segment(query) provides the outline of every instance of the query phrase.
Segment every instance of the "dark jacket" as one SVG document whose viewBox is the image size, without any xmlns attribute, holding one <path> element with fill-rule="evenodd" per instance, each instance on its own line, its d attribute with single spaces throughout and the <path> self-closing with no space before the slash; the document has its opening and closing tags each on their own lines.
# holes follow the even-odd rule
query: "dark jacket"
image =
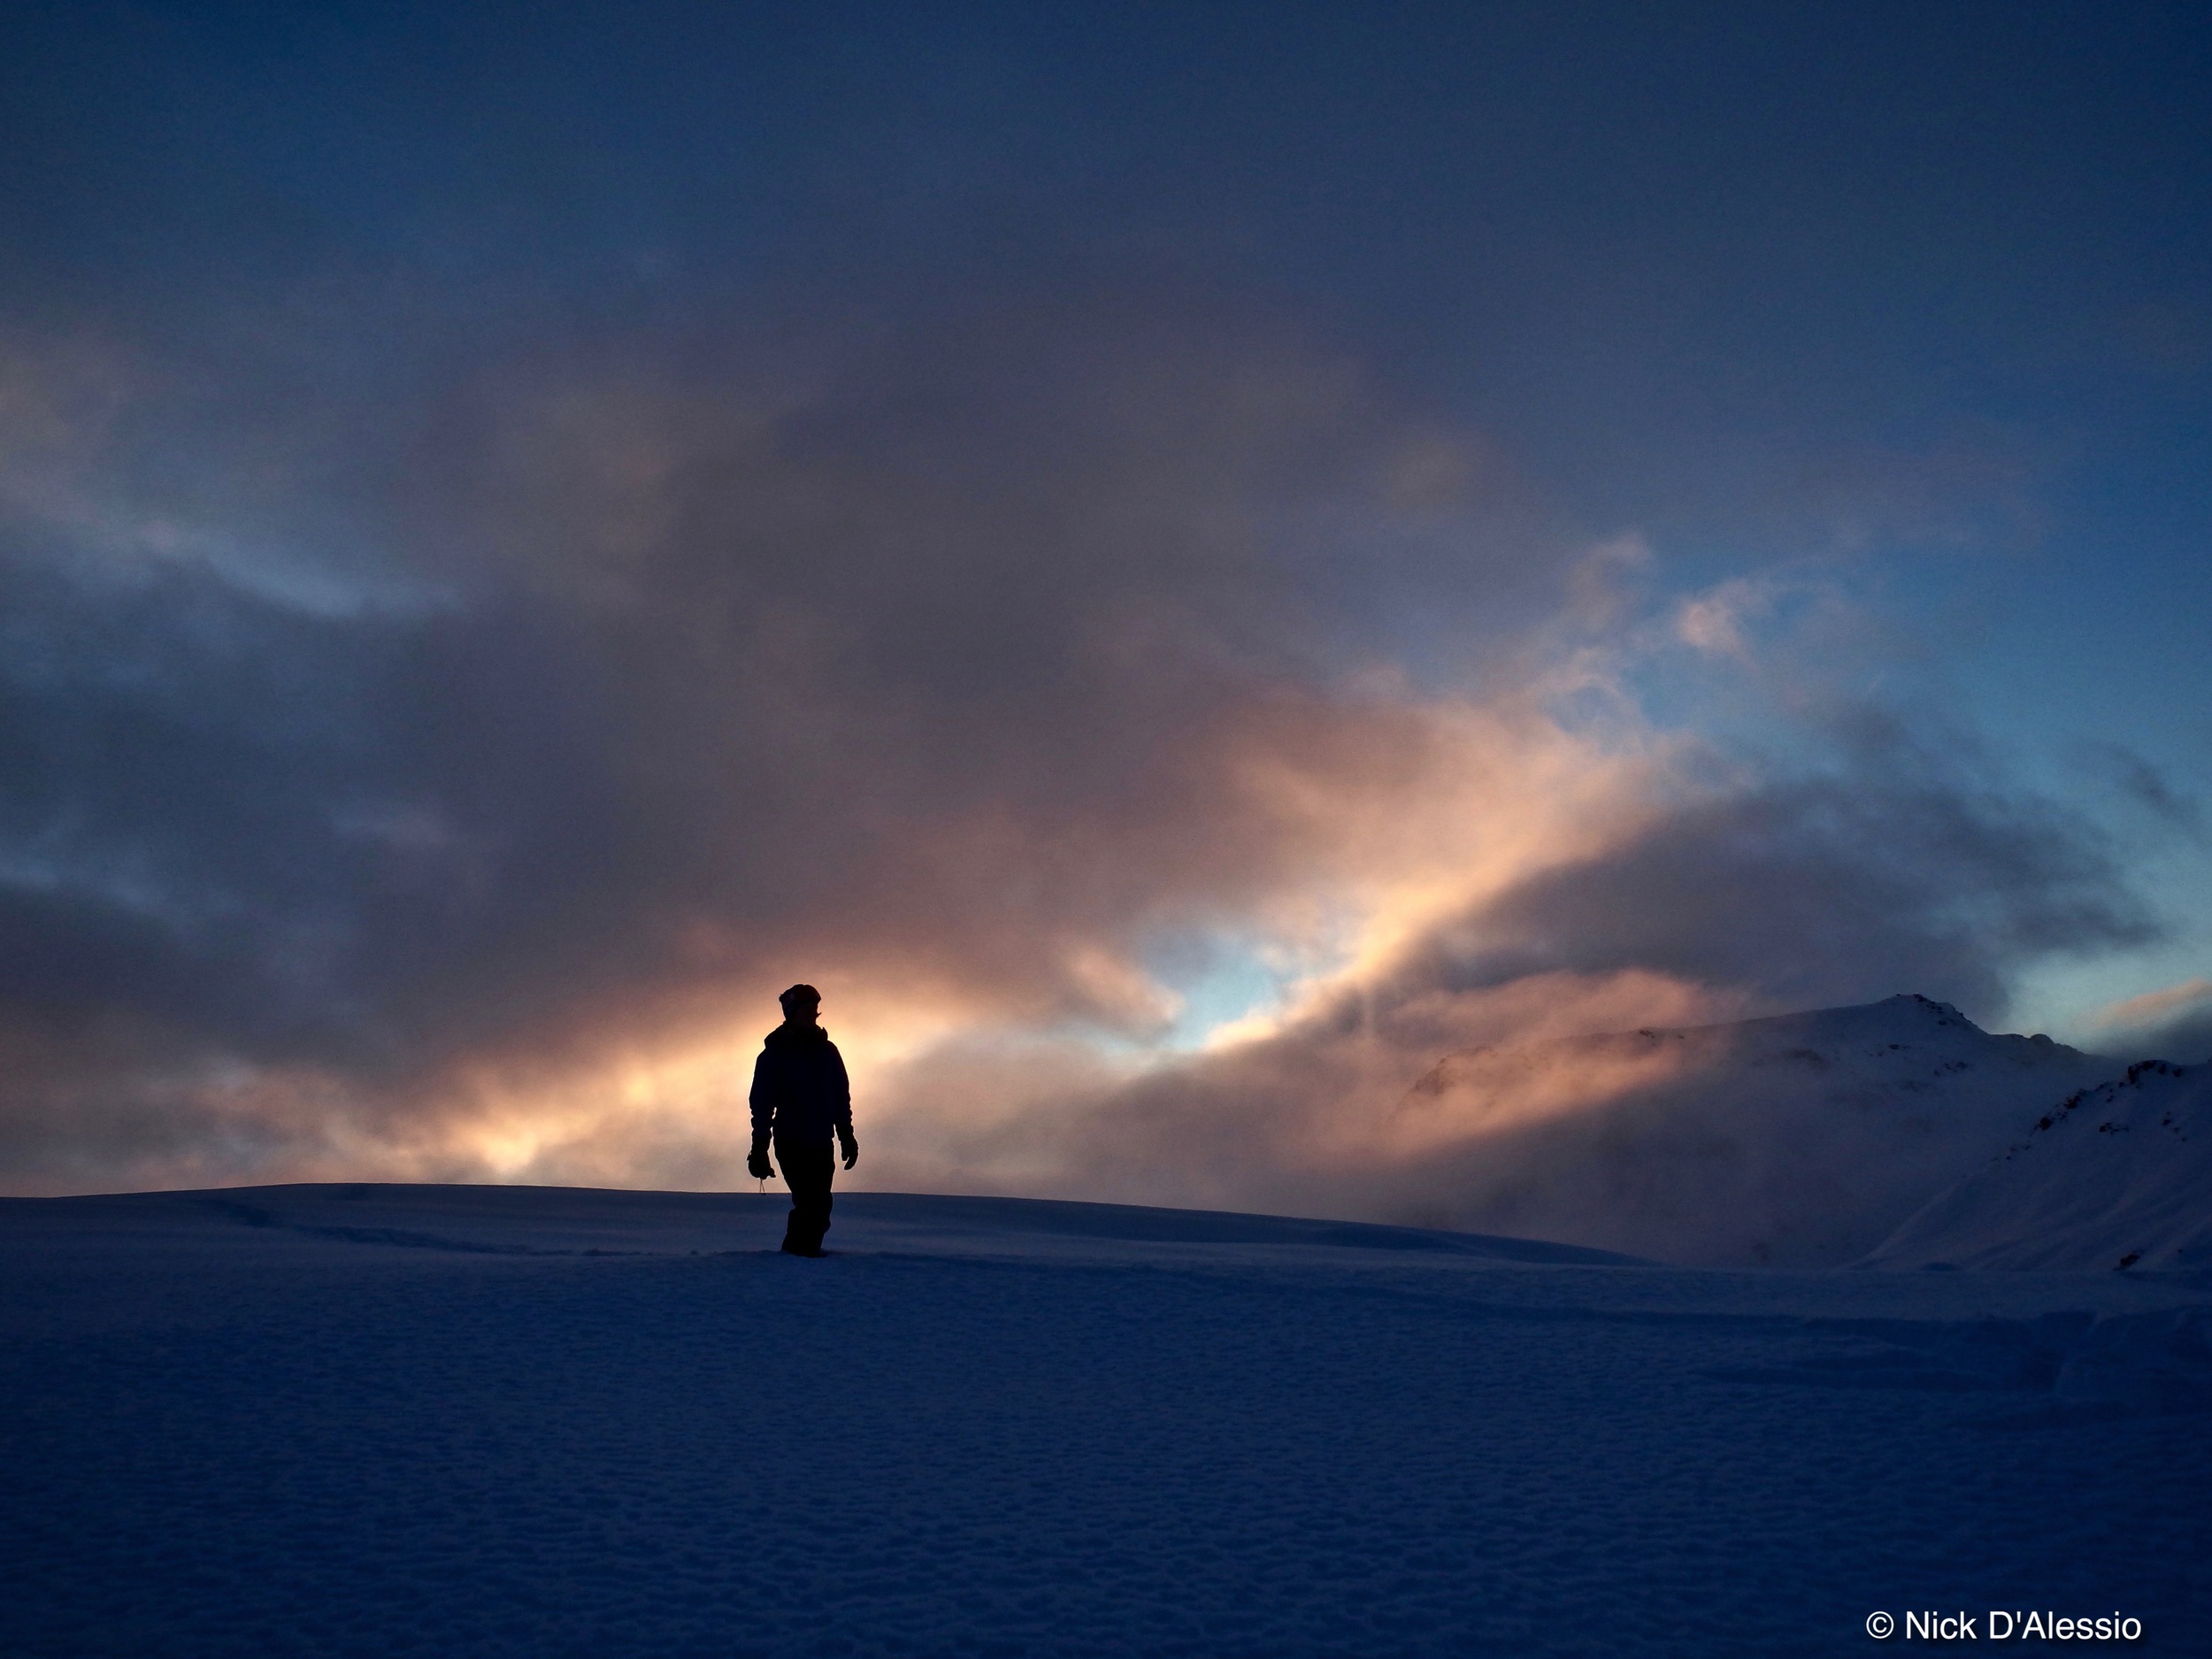
<svg viewBox="0 0 2212 1659">
<path fill-rule="evenodd" d="M 827 1147 L 833 1133 L 842 1141 L 853 1136 L 849 1079 L 839 1051 L 821 1026 L 785 1024 L 769 1033 L 757 1063 L 749 1097 L 754 1142 L 764 1145 L 772 1136 L 780 1141 Z"/>
</svg>

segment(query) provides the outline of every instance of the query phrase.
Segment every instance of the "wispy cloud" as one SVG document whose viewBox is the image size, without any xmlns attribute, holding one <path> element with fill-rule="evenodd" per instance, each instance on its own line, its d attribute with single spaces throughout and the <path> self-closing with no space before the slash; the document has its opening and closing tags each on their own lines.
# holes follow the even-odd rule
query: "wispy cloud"
<svg viewBox="0 0 2212 1659">
<path fill-rule="evenodd" d="M 2212 980 L 2200 976 L 2159 989 L 2113 1002 L 2096 1011 L 2090 1022 L 2095 1029 L 2116 1032 L 2136 1032 L 2169 1023 L 2181 1016 L 2212 1004 Z"/>
</svg>

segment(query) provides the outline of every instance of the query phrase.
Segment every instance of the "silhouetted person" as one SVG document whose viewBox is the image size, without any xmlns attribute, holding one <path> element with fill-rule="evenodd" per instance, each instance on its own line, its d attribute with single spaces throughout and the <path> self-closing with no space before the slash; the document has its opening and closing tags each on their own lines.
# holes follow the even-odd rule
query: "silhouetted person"
<svg viewBox="0 0 2212 1659">
<path fill-rule="evenodd" d="M 796 1255 L 819 1257 L 832 1210 L 833 1133 L 841 1148 L 844 1167 L 849 1171 L 857 1161 L 857 1146 L 852 1125 L 849 1080 L 840 1053 L 817 1019 L 821 996 L 812 986 L 798 983 L 780 995 L 785 1022 L 766 1035 L 749 1094 L 753 1140 L 747 1169 L 758 1179 L 774 1175 L 767 1153 L 771 1141 L 793 1200 L 781 1250 Z"/>
</svg>

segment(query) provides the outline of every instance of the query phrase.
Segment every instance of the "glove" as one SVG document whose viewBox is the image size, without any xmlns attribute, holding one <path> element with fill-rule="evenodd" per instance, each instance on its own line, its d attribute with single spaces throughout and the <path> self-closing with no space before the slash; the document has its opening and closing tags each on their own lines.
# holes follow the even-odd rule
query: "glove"
<svg viewBox="0 0 2212 1659">
<path fill-rule="evenodd" d="M 747 1162 L 748 1173 L 756 1179 L 762 1180 L 772 1179 L 775 1172 L 765 1147 L 757 1146 L 750 1150 Z"/>
<path fill-rule="evenodd" d="M 855 1167 L 858 1157 L 857 1138 L 849 1134 L 841 1137 L 843 1169 L 849 1171 Z"/>
</svg>

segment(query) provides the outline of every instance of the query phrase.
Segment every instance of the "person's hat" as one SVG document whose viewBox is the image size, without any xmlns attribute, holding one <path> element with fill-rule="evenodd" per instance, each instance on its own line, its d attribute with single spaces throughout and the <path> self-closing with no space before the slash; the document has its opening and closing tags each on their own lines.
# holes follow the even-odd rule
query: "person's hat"
<svg viewBox="0 0 2212 1659">
<path fill-rule="evenodd" d="M 811 985 L 799 982 L 780 994 L 779 1002 L 787 1015 L 795 1007 L 820 1005 L 821 998 L 819 992 Z"/>
</svg>

